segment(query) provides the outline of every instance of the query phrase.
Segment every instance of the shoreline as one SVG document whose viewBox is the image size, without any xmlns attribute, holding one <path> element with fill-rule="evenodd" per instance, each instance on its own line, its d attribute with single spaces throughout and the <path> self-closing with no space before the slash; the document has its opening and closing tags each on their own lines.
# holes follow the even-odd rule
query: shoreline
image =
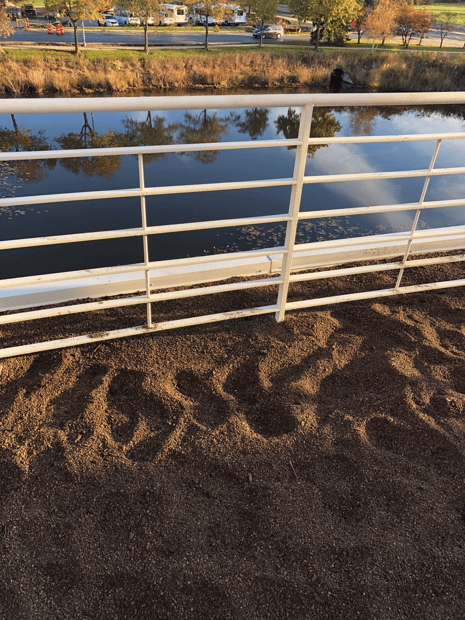
<svg viewBox="0 0 465 620">
<path fill-rule="evenodd" d="M 281 89 L 286 90 L 325 88 L 332 70 L 335 66 L 343 66 L 356 84 L 368 90 L 386 92 L 465 91 L 465 56 L 450 56 L 441 52 L 410 52 L 406 55 L 378 49 L 375 54 L 358 54 L 342 48 L 334 51 L 317 54 L 311 51 L 261 52 L 257 51 L 196 54 L 180 51 L 162 56 L 141 57 L 135 52 L 125 51 L 121 58 L 113 57 L 93 59 L 69 54 L 63 57 L 52 51 L 20 59 L 9 55 L 7 49 L 0 59 L 0 96 L 56 96 L 100 93 L 161 92 L 187 90 Z"/>
</svg>

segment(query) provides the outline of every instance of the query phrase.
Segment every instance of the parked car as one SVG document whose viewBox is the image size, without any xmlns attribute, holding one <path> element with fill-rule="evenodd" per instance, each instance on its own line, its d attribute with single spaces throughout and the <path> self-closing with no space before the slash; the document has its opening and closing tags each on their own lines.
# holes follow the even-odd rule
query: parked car
<svg viewBox="0 0 465 620">
<path fill-rule="evenodd" d="M 111 15 L 107 14 L 109 15 L 102 15 L 102 19 L 98 19 L 98 25 L 101 26 L 116 27 L 119 25 L 117 19 Z"/>
<path fill-rule="evenodd" d="M 292 21 L 291 19 L 283 17 L 278 18 L 278 24 L 282 26 L 285 32 L 296 33 L 300 33 L 302 29 L 301 28 L 297 22 L 298 21 Z"/>
<path fill-rule="evenodd" d="M 11 19 L 17 19 L 21 17 L 21 12 L 19 8 L 15 6 L 8 6 L 6 10 L 8 14 L 9 14 Z"/>
<path fill-rule="evenodd" d="M 47 19 L 52 22 L 55 22 L 59 20 L 62 16 L 59 10 L 55 12 L 53 12 L 46 15 L 46 19 Z"/>
<path fill-rule="evenodd" d="M 253 36 L 256 38 L 260 38 L 261 35 L 264 38 L 273 38 L 280 39 L 284 36 L 284 31 L 283 26 L 279 25 L 264 25 L 257 28 L 253 31 Z"/>
<path fill-rule="evenodd" d="M 116 15 L 113 16 L 117 19 L 119 26 L 129 26 L 131 25 L 136 26 L 140 26 L 140 19 L 132 13 L 125 11 L 121 11 Z"/>
<path fill-rule="evenodd" d="M 34 5 L 28 4 L 24 4 L 21 8 L 21 15 L 24 17 L 36 16 L 36 11 L 34 7 Z"/>
</svg>

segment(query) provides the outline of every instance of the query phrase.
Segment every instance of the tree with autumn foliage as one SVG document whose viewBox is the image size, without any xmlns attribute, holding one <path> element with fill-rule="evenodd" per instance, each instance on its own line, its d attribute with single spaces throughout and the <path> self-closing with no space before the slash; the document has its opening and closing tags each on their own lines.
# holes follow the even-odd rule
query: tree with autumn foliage
<svg viewBox="0 0 465 620">
<path fill-rule="evenodd" d="M 354 22 L 354 30 L 357 34 L 357 43 L 360 44 L 362 36 L 366 30 L 366 24 L 369 16 L 372 10 L 369 6 L 365 6 L 360 9 L 358 14 Z"/>
<path fill-rule="evenodd" d="M 426 9 L 417 9 L 412 5 L 411 5 L 404 2 L 400 4 L 398 13 L 396 19 L 397 26 L 401 28 L 402 43 L 407 47 L 414 36 L 420 35 L 420 45 L 424 36 L 430 29 L 433 19 L 433 14 Z"/>
<path fill-rule="evenodd" d="M 424 36 L 428 33 L 431 28 L 434 17 L 432 12 L 425 8 L 426 9 L 417 9 L 417 17 L 416 26 L 419 33 L 420 37 L 418 45 L 421 45 Z"/>
<path fill-rule="evenodd" d="M 299 22 L 309 21 L 313 22 L 314 30 L 312 38 L 315 42 L 315 50 L 318 51 L 321 32 L 324 30 L 329 39 L 334 38 L 341 28 L 341 24 L 346 25 L 353 21 L 357 16 L 360 10 L 360 6 L 356 0 L 289 0 L 288 6 L 290 11 L 296 16 Z"/>
<path fill-rule="evenodd" d="M 54 13 L 59 11 L 61 15 L 67 17 L 73 28 L 74 32 L 75 53 L 79 54 L 79 44 L 77 30 L 79 20 L 80 21 L 96 19 L 100 16 L 106 5 L 103 0 L 45 0 L 45 11 L 48 13 Z"/>
<path fill-rule="evenodd" d="M 5 6 L 0 9 L 0 37 L 5 38 L 13 34 L 14 30 L 11 24 L 11 20 L 10 16 L 7 12 Z M 1 45 L 0 47 L 0 51 L 2 51 Z"/>
<path fill-rule="evenodd" d="M 373 38 L 373 44 L 372 51 L 374 51 L 376 39 L 381 39 L 381 44 L 383 45 L 386 38 L 393 33 L 397 24 L 397 16 L 399 12 L 399 6 L 395 0 L 379 0 L 377 7 L 372 11 L 367 20 L 366 25 L 366 30 Z"/>
<path fill-rule="evenodd" d="M 399 8 L 396 18 L 397 27 L 399 27 L 401 31 L 402 43 L 407 48 L 412 38 L 418 32 L 417 23 L 417 11 L 412 5 L 402 4 Z"/>
</svg>

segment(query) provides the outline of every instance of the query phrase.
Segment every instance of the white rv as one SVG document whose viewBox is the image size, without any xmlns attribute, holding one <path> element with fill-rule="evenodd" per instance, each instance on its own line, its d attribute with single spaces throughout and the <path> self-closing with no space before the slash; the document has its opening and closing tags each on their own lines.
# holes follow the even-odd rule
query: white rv
<svg viewBox="0 0 465 620">
<path fill-rule="evenodd" d="M 140 25 L 140 19 L 132 13 L 124 10 L 116 10 L 114 16 L 117 20 L 119 26 L 126 26 L 133 25 L 137 26 Z"/>
<path fill-rule="evenodd" d="M 162 4 L 160 12 L 160 25 L 182 25 L 187 24 L 188 20 L 188 10 L 187 6 L 183 5 L 173 4 Z"/>
<path fill-rule="evenodd" d="M 194 25 L 205 25 L 206 21 L 206 16 L 200 13 L 202 9 L 194 5 L 191 13 L 188 18 L 189 22 Z M 208 16 L 208 26 L 215 26 L 217 23 L 216 19 L 212 16 Z"/>
<path fill-rule="evenodd" d="M 234 25 L 245 24 L 247 19 L 247 11 L 239 6 L 235 6 L 233 7 L 228 7 L 227 11 L 224 16 L 222 23 L 227 26 Z"/>
</svg>

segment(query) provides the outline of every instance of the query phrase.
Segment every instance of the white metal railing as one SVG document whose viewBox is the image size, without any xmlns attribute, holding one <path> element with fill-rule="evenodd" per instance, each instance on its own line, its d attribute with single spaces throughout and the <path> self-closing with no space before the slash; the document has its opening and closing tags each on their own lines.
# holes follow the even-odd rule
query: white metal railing
<svg viewBox="0 0 465 620">
<path fill-rule="evenodd" d="M 217 143 L 0 153 L 0 161 L 138 155 L 139 187 L 118 190 L 85 191 L 0 199 L 0 208 L 61 202 L 140 197 L 141 225 L 135 228 L 0 241 L 0 250 L 6 250 L 101 240 L 140 237 L 144 253 L 144 263 L 0 280 L 0 334 L 2 325 L 76 313 L 139 305 L 146 305 L 145 325 L 0 349 L 0 358 L 252 315 L 274 313 L 278 322 L 284 319 L 286 311 L 348 301 L 465 285 L 465 279 L 409 286 L 401 286 L 405 268 L 465 260 L 464 254 L 411 259 L 413 255 L 459 250 L 465 247 L 465 225 L 419 231 L 417 227 L 421 211 L 464 205 L 465 196 L 452 200 L 424 201 L 431 177 L 464 174 L 465 167 L 434 168 L 441 142 L 465 138 L 465 133 L 309 138 L 314 107 L 445 105 L 465 103 L 465 93 L 391 93 L 387 94 L 308 94 L 165 97 L 46 99 L 24 99 L 0 101 L 0 114 L 88 112 L 299 107 L 301 111 L 299 135 L 295 140 L 261 140 Z M 146 185 L 144 174 L 144 156 L 148 154 L 238 149 L 275 148 L 296 146 L 293 176 L 287 178 L 160 187 Z M 281 214 L 156 226 L 147 225 L 146 196 L 154 196 L 281 186 L 291 187 L 290 201 Z M 314 144 L 406 142 L 419 140 L 433 142 L 431 162 L 428 169 L 305 176 L 308 146 Z M 286 227 L 284 246 L 209 256 L 160 261 L 149 261 L 148 240 L 150 236 L 176 232 L 247 226 L 266 223 L 284 223 Z M 302 190 L 306 184 L 409 178 L 424 178 L 423 189 L 416 203 L 300 211 Z M 296 244 L 296 230 L 300 221 L 331 217 L 409 211 L 416 211 L 411 231 L 302 244 Z M 278 286 L 275 304 L 155 323 L 152 317 L 152 305 L 160 301 L 266 286 Z M 290 302 L 288 296 L 289 286 L 295 282 L 395 269 L 399 274 L 393 288 Z M 261 278 L 196 287 L 191 285 L 253 275 Z M 391 262 L 340 268 L 344 264 L 375 259 L 398 259 Z M 116 297 L 111 298 L 75 303 L 89 297 Z M 183 286 L 187 288 L 174 291 L 165 289 Z"/>
</svg>

